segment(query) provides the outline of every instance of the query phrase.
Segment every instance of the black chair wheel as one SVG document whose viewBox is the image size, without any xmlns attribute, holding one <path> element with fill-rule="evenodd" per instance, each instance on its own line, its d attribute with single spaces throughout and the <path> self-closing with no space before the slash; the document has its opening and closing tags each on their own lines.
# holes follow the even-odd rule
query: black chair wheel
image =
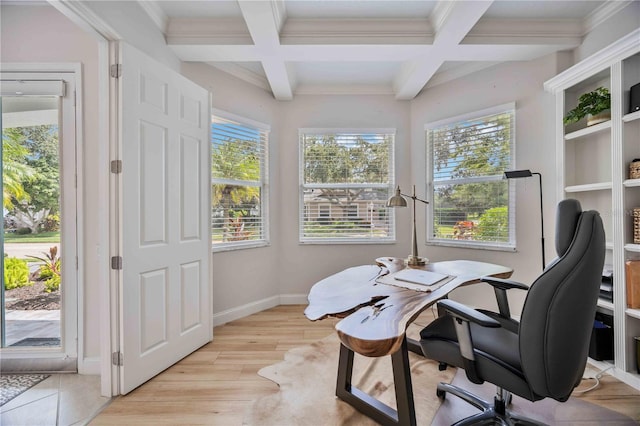
<svg viewBox="0 0 640 426">
<path fill-rule="evenodd" d="M 507 406 L 511 405 L 512 401 L 512 395 L 510 392 L 507 397 L 505 399 L 505 405 Z"/>
<path fill-rule="evenodd" d="M 440 362 L 438 365 L 438 370 L 441 371 L 445 371 L 447 369 L 448 365 L 445 363 Z"/>
<path fill-rule="evenodd" d="M 443 400 L 446 398 L 446 392 L 442 390 L 438 389 L 437 388 L 436 393 L 437 397 Z"/>
</svg>

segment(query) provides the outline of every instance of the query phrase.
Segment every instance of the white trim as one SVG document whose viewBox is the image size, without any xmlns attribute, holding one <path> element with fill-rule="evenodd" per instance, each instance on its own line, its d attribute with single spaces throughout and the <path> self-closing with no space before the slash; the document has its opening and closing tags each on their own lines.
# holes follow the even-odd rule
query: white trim
<svg viewBox="0 0 640 426">
<path fill-rule="evenodd" d="M 324 135 L 329 134 L 375 134 L 373 133 L 382 134 L 391 134 L 395 135 L 397 129 L 393 128 L 299 128 L 298 130 L 299 136 L 306 134 Z"/>
<path fill-rule="evenodd" d="M 164 13 L 163 9 L 159 6 L 158 2 L 154 0 L 137 0 L 138 5 L 143 9 L 158 28 L 165 35 L 167 30 L 169 20 L 168 16 Z"/>
<path fill-rule="evenodd" d="M 216 253 L 223 252 L 239 250 L 256 248 L 267 247 L 271 245 L 269 240 L 262 239 L 260 240 L 251 241 L 241 242 L 243 241 L 224 243 L 220 243 L 212 244 L 212 253 Z"/>
<path fill-rule="evenodd" d="M 101 360 L 99 356 L 95 356 L 97 357 L 92 357 L 84 358 L 81 363 L 79 362 L 78 374 L 87 375 L 101 375 Z M 79 366 L 82 365 L 82 368 Z"/>
<path fill-rule="evenodd" d="M 618 61 L 630 56 L 640 51 L 640 45 L 638 41 L 640 38 L 640 27 L 615 42 L 604 48 L 551 79 L 547 80 L 544 84 L 544 89 L 554 94 L 564 90 L 572 86 L 578 81 L 584 80 L 593 75 L 609 67 L 612 62 Z"/>
<path fill-rule="evenodd" d="M 233 62 L 207 62 L 207 64 L 224 72 L 267 91 L 271 90 L 268 80 L 265 76 L 255 72 Z"/>
<path fill-rule="evenodd" d="M 259 312 L 281 305 L 296 305 L 300 304 L 304 305 L 308 304 L 308 294 L 282 294 L 270 297 L 259 300 L 213 314 L 213 319 L 212 323 L 214 327 L 222 325 L 235 320 L 240 319 Z"/>
<path fill-rule="evenodd" d="M 92 9 L 82 2 L 76 1 L 48 0 L 51 5 L 74 23 L 94 37 L 100 42 L 108 40 L 116 40 L 121 38 L 117 31 L 113 29 L 110 25 L 95 13 Z"/>
<path fill-rule="evenodd" d="M 270 132 L 271 126 L 267 124 L 242 116 L 222 110 L 215 108 L 211 107 L 210 109 L 212 116 L 217 116 L 223 119 L 234 121 L 238 122 L 245 125 L 255 127 L 260 130 Z"/>
<path fill-rule="evenodd" d="M 487 116 L 509 111 L 511 110 L 516 111 L 516 102 L 510 102 L 504 104 L 491 107 L 476 111 L 471 112 L 448 118 L 425 124 L 423 129 L 426 131 L 436 127 L 447 125 L 456 122 L 478 119 Z M 515 123 L 515 116 L 514 121 Z"/>
<path fill-rule="evenodd" d="M 390 85 L 360 85 L 356 84 L 342 85 L 324 85 L 302 84 L 297 86 L 294 90 L 294 95 L 381 95 L 390 96 L 396 94 Z"/>
<path fill-rule="evenodd" d="M 586 35 L 607 20 L 634 2 L 632 1 L 627 1 L 618 0 L 614 1 L 606 1 L 584 18 L 583 22 L 582 35 Z"/>
<path fill-rule="evenodd" d="M 427 246 L 443 246 L 460 248 L 471 249 L 479 249 L 496 251 L 515 252 L 517 247 L 511 243 L 505 243 L 501 245 L 490 243 L 482 243 L 477 241 L 463 240 L 456 240 L 436 239 L 434 240 L 428 240 L 426 243 Z"/>
</svg>

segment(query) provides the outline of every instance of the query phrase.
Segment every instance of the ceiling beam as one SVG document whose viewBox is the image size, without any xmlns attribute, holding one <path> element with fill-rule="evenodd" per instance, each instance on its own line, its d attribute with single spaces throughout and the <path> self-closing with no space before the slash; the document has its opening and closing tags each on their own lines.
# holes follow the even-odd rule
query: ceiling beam
<svg viewBox="0 0 640 426">
<path fill-rule="evenodd" d="M 239 5 L 245 22 L 255 46 L 260 53 L 260 60 L 274 96 L 277 100 L 290 100 L 294 97 L 285 61 L 280 57 L 280 46 L 279 31 L 284 20 L 283 15 L 283 4 L 279 2 L 266 1 L 258 2 L 248 2 L 240 1 Z"/>
<path fill-rule="evenodd" d="M 445 9 L 439 8 L 441 15 L 434 26 L 436 30 L 432 54 L 425 54 L 405 65 L 394 81 L 394 87 L 397 99 L 404 100 L 411 100 L 418 94 L 437 71 L 445 60 L 445 56 L 448 51 L 455 49 L 481 18 L 492 3 L 492 1 L 476 1 L 472 2 L 463 2 L 449 3 L 450 7 Z"/>
</svg>

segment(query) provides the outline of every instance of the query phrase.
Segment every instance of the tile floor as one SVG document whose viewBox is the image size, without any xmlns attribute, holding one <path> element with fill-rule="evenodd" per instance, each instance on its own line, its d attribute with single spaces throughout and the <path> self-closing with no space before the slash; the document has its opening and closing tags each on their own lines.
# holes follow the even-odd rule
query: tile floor
<svg viewBox="0 0 640 426">
<path fill-rule="evenodd" d="M 85 425 L 110 402 L 110 398 L 100 396 L 100 377 L 74 374 L 52 374 L 51 376 L 0 407 L 0 425 L 5 426 L 58 426 Z"/>
</svg>

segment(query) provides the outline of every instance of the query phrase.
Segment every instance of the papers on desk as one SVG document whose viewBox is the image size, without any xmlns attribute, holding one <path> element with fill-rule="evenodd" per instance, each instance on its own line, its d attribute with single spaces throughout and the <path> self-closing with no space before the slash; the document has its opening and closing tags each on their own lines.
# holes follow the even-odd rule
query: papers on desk
<svg viewBox="0 0 640 426">
<path fill-rule="evenodd" d="M 434 291 L 450 281 L 453 277 L 443 274 L 417 269 L 406 269 L 380 277 L 376 281 L 377 283 L 396 286 L 417 291 L 428 292 Z"/>
</svg>

